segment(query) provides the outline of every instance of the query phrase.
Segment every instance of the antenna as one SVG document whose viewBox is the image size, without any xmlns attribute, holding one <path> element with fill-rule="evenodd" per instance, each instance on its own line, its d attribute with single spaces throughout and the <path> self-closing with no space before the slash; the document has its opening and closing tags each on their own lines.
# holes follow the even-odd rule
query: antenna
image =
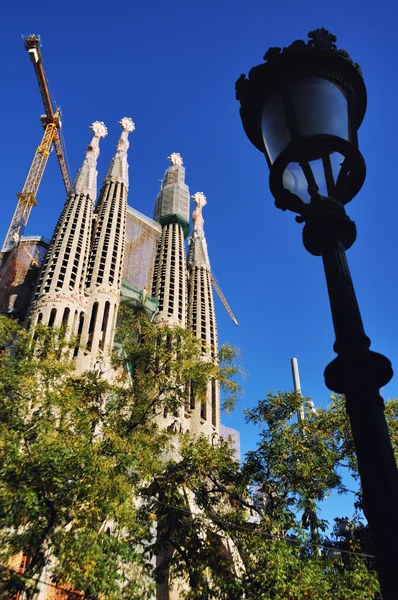
<svg viewBox="0 0 398 600">
<path fill-rule="evenodd" d="M 293 382 L 295 392 L 302 395 L 300 379 L 297 358 L 291 358 L 291 363 Z M 299 422 L 305 418 L 304 406 L 302 404 L 297 414 Z M 311 412 L 316 413 L 316 409 L 314 404 L 312 400 L 309 400 L 308 402 Z"/>
<path fill-rule="evenodd" d="M 299 374 L 298 363 L 297 358 L 291 358 L 291 363 L 293 382 L 295 392 L 302 396 L 301 390 L 301 386 Z M 303 403 L 297 411 L 297 416 L 299 421 L 304 420 L 305 416 Z"/>
</svg>

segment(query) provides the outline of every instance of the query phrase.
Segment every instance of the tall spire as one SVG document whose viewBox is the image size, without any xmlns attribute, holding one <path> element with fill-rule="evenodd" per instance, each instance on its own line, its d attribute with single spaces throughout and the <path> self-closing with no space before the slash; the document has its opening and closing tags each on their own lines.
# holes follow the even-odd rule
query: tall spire
<svg viewBox="0 0 398 600">
<path fill-rule="evenodd" d="M 111 162 L 106 176 L 104 182 L 113 181 L 117 181 L 124 184 L 127 190 L 129 185 L 128 174 L 128 168 L 127 153 L 129 146 L 128 135 L 135 130 L 135 125 L 131 118 L 124 117 L 119 123 L 122 128 L 122 132 L 117 145 L 117 151 Z"/>
<path fill-rule="evenodd" d="M 204 227 L 203 229 L 204 221 L 202 211 L 203 207 L 207 204 L 207 200 L 203 192 L 196 192 L 191 198 L 196 205 L 195 209 L 192 216 L 193 224 L 193 229 L 192 236 L 189 242 L 189 247 L 188 264 L 194 263 L 196 267 L 204 267 L 210 271 L 210 263 L 208 255 L 207 244 L 204 233 Z"/>
<path fill-rule="evenodd" d="M 129 147 L 128 136 L 135 128 L 133 121 L 125 117 L 119 123 L 123 130 L 118 141 L 116 153 L 112 160 L 102 186 L 95 212 L 95 223 L 87 273 L 85 294 L 87 299 L 87 308 L 84 322 L 81 329 L 81 340 L 84 350 L 79 357 L 79 369 L 90 369 L 98 360 L 104 365 L 109 364 L 109 351 L 113 344 L 117 314 L 119 305 L 125 247 L 125 235 L 127 208 L 128 174 L 127 152 Z"/>
<path fill-rule="evenodd" d="M 206 198 L 202 192 L 198 192 L 191 197 L 196 206 L 193 215 L 193 229 L 192 236 L 189 241 L 188 266 L 189 277 L 188 296 L 188 326 L 201 341 L 203 360 L 210 361 L 217 361 L 218 355 L 218 346 L 217 331 L 211 275 L 211 271 L 203 225 L 204 221 L 202 211 L 207 202 Z M 208 387 L 206 399 L 197 407 L 194 397 L 190 399 L 191 422 L 191 431 L 201 431 L 208 434 L 218 433 L 220 421 L 220 390 L 218 381 L 212 380 Z"/>
<path fill-rule="evenodd" d="M 159 301 L 159 310 L 155 320 L 162 323 L 174 324 L 185 327 L 187 314 L 187 282 L 186 259 L 184 240 L 189 230 L 189 189 L 185 181 L 185 170 L 181 156 L 177 153 L 173 153 L 167 158 L 171 163 L 164 176 L 161 189 L 158 194 L 155 206 L 155 218 L 162 226 L 162 234 L 159 242 L 155 261 L 152 293 Z"/>
<path fill-rule="evenodd" d="M 41 272 L 32 307 L 32 324 L 39 322 L 47 325 L 62 326 L 72 334 L 77 333 L 79 321 L 84 313 L 85 300 L 84 295 L 84 285 L 91 239 L 92 227 L 93 203 L 96 197 L 97 161 L 99 153 L 99 140 L 107 135 L 107 129 L 102 122 L 96 121 L 89 128 L 94 134 L 93 138 L 87 149 L 85 157 L 70 191 L 54 232 Z"/>
<path fill-rule="evenodd" d="M 203 220 L 202 209 L 208 203 L 203 192 L 198 192 L 191 197 L 196 206 L 192 216 L 193 224 L 192 236 L 189 241 L 188 266 L 189 277 L 188 294 L 188 326 L 201 341 L 203 360 L 216 362 L 218 358 L 218 350 L 217 329 L 209 256 L 207 250 L 207 245 L 203 227 Z M 206 398 L 198 407 L 194 397 L 190 399 L 191 431 L 200 431 L 209 435 L 219 433 L 220 421 L 220 386 L 218 381 L 212 380 L 208 386 Z"/>
<path fill-rule="evenodd" d="M 99 145 L 99 140 L 107 135 L 107 129 L 103 122 L 95 121 L 89 128 L 94 134 L 94 135 L 86 151 L 86 155 L 82 165 L 72 185 L 70 194 L 83 194 L 90 197 L 93 202 L 96 200 L 97 170 L 97 160 L 100 152 Z"/>
<path fill-rule="evenodd" d="M 183 165 L 183 160 L 180 154 L 173 152 L 168 158 L 171 165 L 166 171 L 163 178 L 162 185 L 156 200 L 154 218 L 163 225 L 169 223 L 177 223 L 182 226 L 185 237 L 188 233 L 189 229 L 189 189 L 185 182 L 185 169 Z"/>
<path fill-rule="evenodd" d="M 204 222 L 202 210 L 207 203 L 206 198 L 202 192 L 198 192 L 191 197 L 196 206 L 193 215 L 193 229 L 192 236 L 189 240 L 188 265 L 189 277 L 188 320 L 188 327 L 192 329 L 196 336 L 201 339 L 204 352 L 214 359 L 216 358 L 218 349 L 216 324 L 214 308 L 214 302 L 211 278 L 211 269 L 203 226 Z"/>
</svg>

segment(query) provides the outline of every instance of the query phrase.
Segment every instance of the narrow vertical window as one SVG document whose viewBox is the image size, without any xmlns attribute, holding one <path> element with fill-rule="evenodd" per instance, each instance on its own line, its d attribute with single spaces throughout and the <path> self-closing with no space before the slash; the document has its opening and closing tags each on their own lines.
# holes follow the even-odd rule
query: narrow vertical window
<svg viewBox="0 0 398 600">
<path fill-rule="evenodd" d="M 192 383 L 190 383 L 189 397 L 189 401 L 190 409 L 193 410 L 195 409 L 195 397 Z"/>
<path fill-rule="evenodd" d="M 99 348 L 102 350 L 104 349 L 109 316 L 110 306 L 110 302 L 108 301 L 107 300 L 105 304 L 103 318 L 101 328 L 102 335 L 101 340 L 99 344 Z"/>
<path fill-rule="evenodd" d="M 61 328 L 65 331 L 68 325 L 69 318 L 70 314 L 70 307 L 69 309 L 68 307 L 64 309 L 64 313 L 63 314 Z"/>
<path fill-rule="evenodd" d="M 217 387 L 216 380 L 212 378 L 211 385 L 211 396 L 212 418 L 212 424 L 215 428 L 217 424 L 217 393 L 216 395 L 217 390 L 216 385 Z"/>
<path fill-rule="evenodd" d="M 73 356 L 77 357 L 79 350 L 80 341 L 84 323 L 84 313 L 82 312 L 81 311 L 79 321 L 79 325 L 77 335 L 76 345 L 74 349 L 74 353 Z"/>
<path fill-rule="evenodd" d="M 206 420 L 207 416 L 207 402 L 205 401 L 204 400 L 201 404 L 201 419 Z"/>
<path fill-rule="evenodd" d="M 49 320 L 48 325 L 50 327 L 52 327 L 54 324 L 56 316 L 57 311 L 56 308 L 53 308 L 51 311 Z"/>
<path fill-rule="evenodd" d="M 95 328 L 98 310 L 98 301 L 93 304 L 91 315 L 89 326 L 88 335 L 87 345 L 86 346 L 89 351 L 92 347 L 93 333 L 95 329 Z"/>
</svg>

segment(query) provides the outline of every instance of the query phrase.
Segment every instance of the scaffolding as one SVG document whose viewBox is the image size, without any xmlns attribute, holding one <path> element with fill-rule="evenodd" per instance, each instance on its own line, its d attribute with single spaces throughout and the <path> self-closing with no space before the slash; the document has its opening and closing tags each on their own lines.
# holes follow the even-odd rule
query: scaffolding
<svg viewBox="0 0 398 600">
<path fill-rule="evenodd" d="M 11 251 L 0 253 L 0 313 L 5 314 L 13 314 L 21 320 L 25 318 L 37 280 L 38 275 L 48 247 L 48 240 L 40 236 L 23 236 L 17 244 L 13 247 Z"/>
<path fill-rule="evenodd" d="M 155 221 L 149 218 L 132 208 L 128 206 L 126 229 L 126 247 L 123 274 L 123 279 L 128 285 L 133 287 L 140 291 L 145 287 L 148 291 L 152 289 L 153 272 L 156 252 L 158 243 L 161 233 L 161 226 Z"/>
</svg>

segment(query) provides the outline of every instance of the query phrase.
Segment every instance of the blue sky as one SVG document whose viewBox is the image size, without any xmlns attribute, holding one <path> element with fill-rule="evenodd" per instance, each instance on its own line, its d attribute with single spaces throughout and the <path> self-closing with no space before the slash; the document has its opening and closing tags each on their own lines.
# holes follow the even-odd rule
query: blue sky
<svg viewBox="0 0 398 600">
<path fill-rule="evenodd" d="M 321 260 L 306 253 L 301 242 L 301 227 L 295 223 L 293 215 L 276 210 L 268 186 L 268 173 L 264 157 L 249 143 L 242 129 L 233 87 L 238 76 L 260 62 L 268 47 L 287 45 L 296 38 L 306 39 L 307 31 L 323 26 L 337 35 L 339 47 L 345 48 L 362 67 L 368 90 L 368 109 L 358 137 L 369 170 L 363 190 L 346 208 L 358 226 L 358 239 L 348 256 L 366 329 L 374 349 L 384 353 L 398 366 L 397 200 L 395 155 L 398 132 L 396 112 L 398 93 L 396 29 L 397 10 L 391 0 L 382 0 L 376 3 L 341 0 L 329 3 L 306 0 L 279 2 L 218 0 L 159 2 L 76 2 L 60 3 L 19 1 L 3 7 L 1 124 L 2 212 L 0 237 L 4 237 L 35 150 L 43 134 L 39 118 L 43 110 L 33 69 L 19 34 L 38 33 L 42 35 L 44 64 L 54 95 L 63 110 L 63 124 L 72 176 L 76 173 L 90 138 L 88 127 L 93 120 L 103 120 L 110 133 L 101 144 L 99 175 L 103 177 L 119 135 L 118 119 L 131 115 L 137 128 L 131 136 L 129 204 L 150 216 L 170 152 L 181 152 L 191 193 L 203 190 L 209 202 L 204 210 L 205 228 L 214 273 L 241 326 L 236 328 L 217 299 L 219 338 L 241 347 L 244 365 L 249 374 L 245 395 L 232 418 L 224 417 L 224 423 L 241 430 L 242 452 L 254 447 L 257 431 L 243 423 L 242 410 L 255 404 L 269 390 L 292 389 L 290 357 L 298 357 L 303 393 L 312 396 L 316 406 L 327 405 L 330 393 L 323 383 L 323 369 L 333 357 L 333 331 Z M 49 162 L 26 233 L 50 237 L 65 200 L 65 196 L 55 154 Z M 398 397 L 398 377 L 383 390 L 386 397 Z"/>
</svg>

